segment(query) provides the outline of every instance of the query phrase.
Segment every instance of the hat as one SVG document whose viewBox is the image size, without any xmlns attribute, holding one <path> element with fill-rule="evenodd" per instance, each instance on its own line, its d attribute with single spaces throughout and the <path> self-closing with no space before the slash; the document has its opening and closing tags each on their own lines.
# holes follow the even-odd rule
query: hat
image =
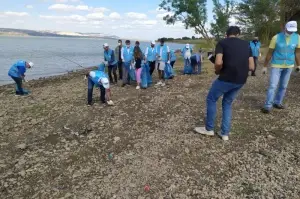
<svg viewBox="0 0 300 199">
<path fill-rule="evenodd" d="M 105 89 L 108 89 L 110 87 L 109 82 L 110 81 L 106 78 L 103 78 L 100 80 L 102 85 Z"/>
<path fill-rule="evenodd" d="M 154 40 L 150 43 L 154 45 L 155 45 L 156 42 Z"/>
<path fill-rule="evenodd" d="M 297 32 L 297 22 L 295 21 L 289 21 L 286 25 L 286 30 L 290 32 Z"/>
<path fill-rule="evenodd" d="M 30 67 L 31 69 L 34 65 L 34 63 L 33 62 L 29 62 L 28 64 Z"/>
<path fill-rule="evenodd" d="M 106 42 L 105 44 L 104 42 L 103 47 L 109 47 L 109 46 Z"/>
<path fill-rule="evenodd" d="M 189 49 L 190 47 L 190 45 L 188 44 L 186 44 L 186 48 Z"/>
</svg>

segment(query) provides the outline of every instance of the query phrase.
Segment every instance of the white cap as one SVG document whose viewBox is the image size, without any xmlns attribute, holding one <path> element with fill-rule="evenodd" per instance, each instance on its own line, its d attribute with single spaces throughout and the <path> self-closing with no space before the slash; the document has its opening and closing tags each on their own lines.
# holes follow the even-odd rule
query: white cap
<svg viewBox="0 0 300 199">
<path fill-rule="evenodd" d="M 155 45 L 156 42 L 154 40 L 150 43 L 154 45 Z"/>
<path fill-rule="evenodd" d="M 109 46 L 106 42 L 105 44 L 104 42 L 103 47 L 109 47 Z"/>
<path fill-rule="evenodd" d="M 297 32 L 297 22 L 295 21 L 291 21 L 287 23 L 286 26 L 286 30 L 290 32 Z"/>
<path fill-rule="evenodd" d="M 31 68 L 35 65 L 34 64 L 33 62 L 28 62 L 28 63 Z"/>
<path fill-rule="evenodd" d="M 190 45 L 188 44 L 186 44 L 186 48 L 189 49 L 190 47 Z"/>
<path fill-rule="evenodd" d="M 109 82 L 110 81 L 106 78 L 103 78 L 100 80 L 102 85 L 105 89 L 108 89 L 110 87 Z"/>
</svg>

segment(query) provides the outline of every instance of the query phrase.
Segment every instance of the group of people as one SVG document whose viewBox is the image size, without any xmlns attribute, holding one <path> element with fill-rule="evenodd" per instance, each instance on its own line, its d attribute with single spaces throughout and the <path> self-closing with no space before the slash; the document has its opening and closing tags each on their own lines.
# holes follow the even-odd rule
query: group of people
<svg viewBox="0 0 300 199">
<path fill-rule="evenodd" d="M 218 135 L 225 141 L 229 140 L 231 125 L 232 110 L 231 106 L 238 93 L 247 81 L 249 69 L 254 77 L 257 64 L 257 59 L 260 54 L 259 48 L 260 44 L 257 38 L 250 42 L 245 41 L 238 38 L 240 34 L 240 29 L 236 26 L 231 26 L 227 31 L 227 38 L 219 42 L 216 47 L 215 54 L 215 73 L 220 76 L 213 83 L 209 91 L 206 101 L 207 105 L 206 122 L 204 127 L 196 127 L 195 131 L 203 135 L 214 136 L 215 118 L 216 118 L 217 108 L 216 104 L 219 98 L 223 95 L 222 106 L 222 118 L 221 131 Z M 271 65 L 269 87 L 267 93 L 266 101 L 261 111 L 266 114 L 270 113 L 272 108 L 281 109 L 285 108 L 283 102 L 290 77 L 294 67 L 297 63 L 296 71 L 300 71 L 300 37 L 297 33 L 297 21 L 290 21 L 285 25 L 285 29 L 273 37 L 269 46 L 269 50 L 266 56 L 262 71 L 263 75 L 267 73 L 269 65 Z"/>
<path fill-rule="evenodd" d="M 229 140 L 229 135 L 231 127 L 232 108 L 232 104 L 238 93 L 246 82 L 250 71 L 252 76 L 256 75 L 255 73 L 259 56 L 261 56 L 260 50 L 261 44 L 256 37 L 251 43 L 238 38 L 241 33 L 239 27 L 235 26 L 230 26 L 227 31 L 227 37 L 218 43 L 215 50 L 215 73 L 219 76 L 213 83 L 210 89 L 206 100 L 207 106 L 206 120 L 205 127 L 196 127 L 195 131 L 204 135 L 214 136 L 215 121 L 217 110 L 216 104 L 219 98 L 223 95 L 222 108 L 223 112 L 221 130 L 219 136 L 225 141 Z M 113 105 L 110 95 L 110 83 L 117 83 L 118 79 L 122 81 L 122 86 L 130 85 L 130 79 L 129 72 L 134 66 L 136 77 L 137 85 L 136 89 L 140 89 L 140 78 L 142 65 L 146 62 L 149 66 L 149 72 L 151 77 L 156 67 L 158 71 L 159 79 L 157 86 L 165 86 L 165 81 L 164 74 L 166 65 L 173 67 L 176 60 L 176 54 L 166 45 L 162 39 L 156 47 L 154 41 L 142 52 L 137 41 L 134 47 L 130 45 L 130 41 L 126 40 L 124 47 L 121 40 L 118 41 L 118 45 L 115 50 L 110 49 L 108 44 L 103 44 L 104 52 L 104 63 L 100 64 L 98 70 L 90 71 L 86 76 L 88 79 L 88 105 L 92 105 L 93 88 L 96 86 L 100 88 L 100 96 L 101 102 Z M 261 111 L 269 114 L 272 108 L 284 109 L 283 101 L 290 77 L 296 63 L 297 65 L 296 71 L 300 71 L 300 37 L 297 33 L 297 21 L 290 21 L 286 25 L 284 30 L 273 37 L 269 46 L 269 50 L 265 60 L 262 72 L 266 75 L 269 64 L 271 64 L 270 83 L 267 93 L 266 101 Z M 16 82 L 16 95 L 22 95 L 26 94 L 22 87 L 22 83 L 25 79 L 25 73 L 27 68 L 33 68 L 33 62 L 19 61 L 10 68 L 8 75 Z M 201 65 L 203 59 L 200 51 L 197 55 L 192 55 L 192 50 L 188 44 L 181 51 L 184 58 L 185 65 Z M 108 76 L 105 72 L 106 67 L 108 68 Z M 119 78 L 117 78 L 117 68 L 119 71 Z"/>
</svg>

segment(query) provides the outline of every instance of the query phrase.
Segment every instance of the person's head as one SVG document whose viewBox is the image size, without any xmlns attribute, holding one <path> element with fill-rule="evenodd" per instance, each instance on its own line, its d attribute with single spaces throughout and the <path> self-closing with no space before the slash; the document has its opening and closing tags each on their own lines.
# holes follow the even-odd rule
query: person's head
<svg viewBox="0 0 300 199">
<path fill-rule="evenodd" d="M 285 29 L 285 31 L 286 35 L 290 35 L 295 32 L 297 32 L 297 22 L 295 21 L 290 21 L 286 24 Z"/>
<path fill-rule="evenodd" d="M 237 26 L 231 26 L 227 29 L 226 33 L 227 37 L 236 37 L 240 35 L 241 33 L 240 28 Z"/>
<path fill-rule="evenodd" d="M 259 39 L 256 35 L 253 39 L 254 41 L 258 41 Z"/>
<path fill-rule="evenodd" d="M 140 48 L 137 46 L 134 48 L 134 57 L 135 59 L 140 58 L 142 57 Z"/>
<path fill-rule="evenodd" d="M 160 38 L 160 45 L 163 46 L 165 42 L 166 41 L 162 38 L 161 40 Z"/>
<path fill-rule="evenodd" d="M 110 46 L 106 43 L 104 43 L 103 46 L 104 50 L 107 51 L 108 51 L 109 47 Z"/>
<path fill-rule="evenodd" d="M 130 40 L 126 40 L 125 44 L 126 44 L 127 47 L 130 47 Z"/>
<path fill-rule="evenodd" d="M 190 47 L 189 43 L 188 45 L 187 43 L 185 47 L 187 48 L 185 49 L 187 49 L 191 48 Z"/>
<path fill-rule="evenodd" d="M 122 40 L 118 40 L 118 45 L 121 46 L 122 44 Z"/>
<path fill-rule="evenodd" d="M 154 39 L 151 43 L 151 44 L 152 49 L 155 45 L 155 43 Z"/>
<path fill-rule="evenodd" d="M 31 68 L 35 65 L 34 64 L 33 62 L 26 62 L 26 68 L 30 69 Z"/>
<path fill-rule="evenodd" d="M 100 83 L 101 81 L 102 86 L 106 89 L 109 89 L 110 86 L 108 78 L 101 78 Z"/>
<path fill-rule="evenodd" d="M 199 53 L 202 53 L 202 49 L 199 49 Z"/>
<path fill-rule="evenodd" d="M 135 46 L 139 47 L 140 43 L 141 42 L 137 41 L 135 42 Z"/>
</svg>

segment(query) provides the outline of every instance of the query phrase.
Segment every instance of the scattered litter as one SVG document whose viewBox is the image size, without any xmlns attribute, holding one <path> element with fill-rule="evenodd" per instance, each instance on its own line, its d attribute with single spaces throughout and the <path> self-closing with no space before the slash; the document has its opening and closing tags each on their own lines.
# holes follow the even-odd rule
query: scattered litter
<svg viewBox="0 0 300 199">
<path fill-rule="evenodd" d="M 145 192 L 149 192 L 150 190 L 150 186 L 149 185 L 145 185 L 144 190 Z"/>
</svg>

